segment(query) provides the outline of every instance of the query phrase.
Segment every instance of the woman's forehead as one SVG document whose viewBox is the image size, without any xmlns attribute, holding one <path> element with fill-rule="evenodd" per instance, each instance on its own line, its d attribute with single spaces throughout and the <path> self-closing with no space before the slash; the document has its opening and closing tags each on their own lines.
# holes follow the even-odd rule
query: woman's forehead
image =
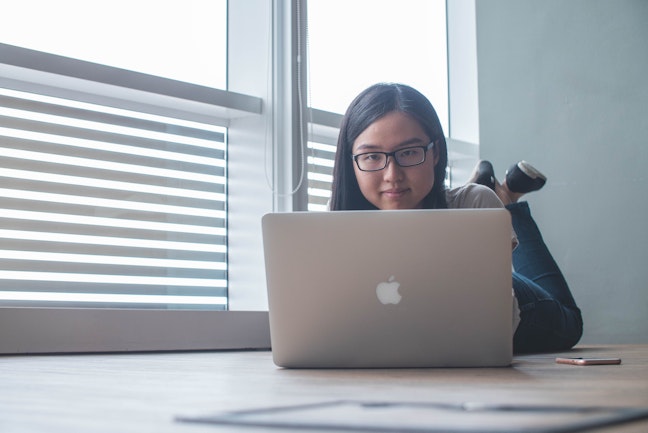
<svg viewBox="0 0 648 433">
<path fill-rule="evenodd" d="M 400 112 L 390 112 L 375 121 L 366 128 L 355 140 L 352 144 L 352 149 L 367 148 L 375 148 L 387 146 L 392 147 L 397 147 L 411 145 L 425 145 L 429 138 L 418 121 L 408 114 Z"/>
</svg>

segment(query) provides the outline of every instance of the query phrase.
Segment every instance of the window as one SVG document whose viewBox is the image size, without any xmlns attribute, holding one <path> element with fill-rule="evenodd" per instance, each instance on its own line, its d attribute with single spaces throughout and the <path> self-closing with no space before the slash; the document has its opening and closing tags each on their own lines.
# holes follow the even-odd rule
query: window
<svg viewBox="0 0 648 433">
<path fill-rule="evenodd" d="M 28 0 L 5 12 L 6 23 L 44 19 L 37 24 L 18 27 L 19 37 L 45 36 L 22 45 L 10 35 L 11 25 L 0 28 L 0 101 L 2 205 L 8 211 L 0 216 L 2 247 L 0 291 L 14 305 L 0 307 L 0 353 L 247 348 L 269 347 L 260 221 L 264 212 L 325 209 L 330 194 L 331 168 L 341 113 L 358 91 L 376 81 L 405 81 L 426 92 L 442 115 L 443 95 L 438 101 L 427 85 L 444 81 L 443 54 L 431 63 L 426 39 L 444 33 L 440 11 L 425 25 L 415 19 L 430 7 L 445 2 L 370 2 L 371 10 L 388 5 L 380 14 L 395 17 L 402 9 L 423 8 L 405 17 L 424 33 L 415 37 L 411 28 L 394 31 L 392 18 L 388 27 L 378 25 L 360 34 L 361 60 L 349 64 L 328 47 L 338 44 L 327 31 L 334 19 L 342 33 L 349 27 L 338 24 L 354 2 L 311 0 L 182 1 L 100 2 L 55 2 Z M 70 308 L 59 308 L 43 299 L 18 307 L 6 292 L 76 293 L 100 293 L 110 285 L 113 294 L 140 296 L 150 287 L 161 302 L 126 296 L 107 304 L 110 308 L 88 308 L 95 300 L 79 298 Z M 416 43 L 417 56 L 397 60 L 384 43 L 372 43 L 380 35 Z M 155 248 L 110 244 L 112 238 L 154 241 Z M 323 23 L 310 23 L 311 42 L 297 38 L 306 34 L 305 10 L 324 18 Z M 343 89 L 332 75 L 342 70 L 360 72 Z M 112 274 L 128 281 L 129 293 L 97 276 Z M 95 41 L 69 51 L 77 41 L 88 42 L 95 29 L 109 44 L 104 46 Z M 109 9 L 120 11 L 104 24 L 82 19 L 85 15 L 111 16 Z M 27 238 L 48 232 L 68 234 L 53 240 Z M 141 28 L 146 23 L 169 34 L 150 35 Z M 377 74 L 393 64 L 406 75 Z M 302 165 L 308 165 L 308 186 L 299 182 Z M 116 42 L 115 27 L 128 37 L 125 46 Z M 178 24 L 195 20 L 190 33 L 177 29 Z M 54 43 L 53 34 L 64 34 L 68 42 Z M 151 70 L 138 61 L 147 57 L 154 60 Z M 325 98 L 333 88 L 342 91 L 329 100 Z M 295 59 L 309 59 L 310 71 Z M 409 73 L 417 71 L 425 77 L 419 82 Z M 334 8 L 344 8 L 345 14 L 330 15 Z M 309 143 L 305 152 L 298 151 L 300 142 Z M 82 275 L 85 281 L 70 281 L 74 274 Z M 178 63 L 189 66 L 182 71 L 173 70 Z M 157 208 L 131 206 L 156 203 Z M 56 162 L 46 159 L 50 155 L 61 156 Z M 226 62 L 209 62 L 226 55 Z"/>
<path fill-rule="evenodd" d="M 189 121 L 121 108 L 113 99 L 92 104 L 41 95 L 33 84 L 27 93 L 0 88 L 0 135 L 2 142 L 1 175 L 7 188 L 0 188 L 1 232 L 4 241 L 0 253 L 0 305 L 142 307 L 226 309 L 227 303 L 227 177 L 226 129 L 194 118 Z M 98 1 L 89 8 L 86 1 L 64 0 L 54 3 L 42 0 L 28 0 L 15 4 L 0 31 L 0 41 L 36 51 L 12 49 L 16 56 L 43 52 L 58 55 L 39 59 L 53 59 L 72 68 L 88 61 L 102 65 L 114 84 L 124 87 L 135 71 L 175 80 L 165 85 L 180 86 L 181 82 L 225 89 L 227 68 L 226 49 L 227 24 L 226 1 Z M 153 19 L 141 19 L 152 13 Z M 97 76 L 96 67 L 89 74 Z M 65 58 L 82 60 L 75 63 Z"/>
<path fill-rule="evenodd" d="M 226 76 L 227 0 L 95 0 L 91 3 L 83 0 L 22 0 L 14 2 L 3 11 L 4 20 L 0 30 L 0 42 L 7 44 L 81 60 L 219 89 L 226 89 Z"/>
<path fill-rule="evenodd" d="M 309 104 L 311 108 L 311 122 L 308 147 L 308 210 L 324 210 L 329 199 L 338 126 L 342 115 L 354 97 L 364 89 L 377 82 L 400 82 L 412 85 L 428 97 L 435 107 L 445 131 L 448 132 L 448 95 L 446 25 L 446 0 L 407 0 L 378 2 L 370 0 L 308 0 L 308 28 Z"/>
<path fill-rule="evenodd" d="M 309 103 L 314 108 L 334 113 L 343 114 L 352 99 L 361 91 L 377 82 L 401 82 L 411 85 L 419 90 L 429 98 L 437 111 L 443 127 L 447 131 L 448 119 L 448 95 L 446 25 L 446 9 L 445 0 L 406 0 L 377 2 L 373 0 L 309 0 L 308 5 Z"/>
<path fill-rule="evenodd" d="M 50 293 L 24 307 L 0 306 L 0 353 L 238 348 L 269 346 L 267 311 L 233 311 L 247 309 L 246 298 L 259 298 L 262 254 L 246 262 L 256 269 L 253 293 L 241 270 L 245 258 L 231 260 L 229 250 L 246 250 L 259 236 L 254 226 L 261 214 L 272 210 L 272 192 L 242 171 L 240 161 L 256 173 L 263 173 L 263 163 L 249 156 L 250 151 L 264 159 L 255 144 L 265 141 L 265 129 L 252 126 L 267 123 L 261 97 L 273 92 L 251 89 L 258 82 L 267 83 L 265 67 L 258 71 L 263 80 L 234 72 L 250 70 L 243 65 L 250 50 L 238 50 L 222 68 L 238 77 L 230 87 L 237 91 L 219 90 L 217 84 L 191 83 L 189 78 L 173 75 L 172 79 L 125 65 L 100 65 L 100 59 L 74 58 L 9 44 L 0 38 L 0 84 L 4 114 L 1 166 L 12 171 L 4 171 L 4 202 L 13 214 L 2 214 L 0 225 L 10 244 L 2 262 L 4 280 L 0 281 L 0 292 L 22 292 L 43 290 Z M 84 308 L 95 304 L 93 297 L 80 297 L 65 309 L 49 301 L 65 291 L 97 294 L 110 286 L 122 299 L 113 299 L 101 309 Z M 227 8 L 228 20 L 237 30 L 229 32 L 228 45 L 244 39 L 250 44 L 249 13 L 239 5 Z M 272 29 L 272 11 L 266 1 L 259 0 L 256 10 L 265 27 Z M 255 41 L 263 57 L 257 64 L 270 61 L 268 31 Z M 67 233 L 55 241 L 25 239 L 48 230 Z M 48 18 L 53 22 L 66 13 L 63 2 Z M 185 6 L 187 2 L 146 2 L 155 9 L 173 3 Z M 110 245 L 111 238 L 136 242 L 132 246 Z M 47 181 L 35 174 L 38 170 L 52 174 Z M 227 296 L 231 286 L 237 286 L 238 297 Z M 44 159 L 49 155 L 59 155 L 57 163 Z M 127 258 L 137 258 L 140 263 L 123 264 Z M 75 9 L 75 21 L 87 9 Z M 100 277 L 113 273 L 111 284 Z M 226 199 L 231 190 L 236 192 L 234 201 Z M 44 206 L 38 210 L 28 205 L 38 202 Z M 164 299 L 154 300 L 147 288 Z M 125 9 L 126 1 L 110 4 Z M 204 53 L 199 49 L 192 54 L 199 59 Z M 137 203 L 157 204 L 142 209 Z M 98 212 L 90 211 L 90 198 Z M 139 11 L 138 21 L 148 21 Z M 126 283 L 119 290 L 116 279 Z M 149 248 L 137 243 L 144 238 Z M 231 311 L 212 311 L 229 306 Z M 254 208 L 242 204 L 254 201 Z M 79 220 L 71 208 L 84 218 Z M 191 306 L 202 310 L 184 310 Z"/>
</svg>

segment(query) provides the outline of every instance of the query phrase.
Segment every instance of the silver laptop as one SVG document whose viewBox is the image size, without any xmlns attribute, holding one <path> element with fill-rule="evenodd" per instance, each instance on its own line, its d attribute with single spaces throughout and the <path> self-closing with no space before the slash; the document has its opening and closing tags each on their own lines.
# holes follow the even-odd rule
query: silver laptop
<svg viewBox="0 0 648 433">
<path fill-rule="evenodd" d="M 506 209 L 463 209 L 453 210 L 359 211 L 278 213 L 265 215 L 262 220 L 272 351 L 275 364 L 288 368 L 372 368 L 485 367 L 510 365 L 512 358 L 511 218 Z"/>
</svg>

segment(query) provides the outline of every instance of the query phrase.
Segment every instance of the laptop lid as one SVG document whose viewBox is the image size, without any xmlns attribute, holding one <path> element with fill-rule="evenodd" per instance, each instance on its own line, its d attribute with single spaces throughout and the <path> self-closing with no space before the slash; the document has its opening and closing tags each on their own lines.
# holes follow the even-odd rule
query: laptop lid
<svg viewBox="0 0 648 433">
<path fill-rule="evenodd" d="M 293 368 L 395 368 L 418 367 L 480 367 L 509 365 L 512 357 L 511 219 L 506 209 L 456 209 L 439 210 L 305 212 L 266 214 L 262 220 L 272 350 L 274 362 L 279 366 Z"/>
</svg>

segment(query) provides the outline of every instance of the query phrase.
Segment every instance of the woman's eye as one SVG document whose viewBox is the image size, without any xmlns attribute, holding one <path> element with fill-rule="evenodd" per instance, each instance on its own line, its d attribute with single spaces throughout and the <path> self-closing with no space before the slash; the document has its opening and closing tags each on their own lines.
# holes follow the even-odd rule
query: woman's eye
<svg viewBox="0 0 648 433">
<path fill-rule="evenodd" d="M 373 153 L 363 154 L 363 160 L 369 162 L 379 161 L 381 158 L 381 154 Z"/>
<path fill-rule="evenodd" d="M 401 157 L 411 157 L 418 156 L 420 153 L 420 149 L 416 148 L 414 149 L 407 149 L 403 150 L 400 154 Z"/>
</svg>

